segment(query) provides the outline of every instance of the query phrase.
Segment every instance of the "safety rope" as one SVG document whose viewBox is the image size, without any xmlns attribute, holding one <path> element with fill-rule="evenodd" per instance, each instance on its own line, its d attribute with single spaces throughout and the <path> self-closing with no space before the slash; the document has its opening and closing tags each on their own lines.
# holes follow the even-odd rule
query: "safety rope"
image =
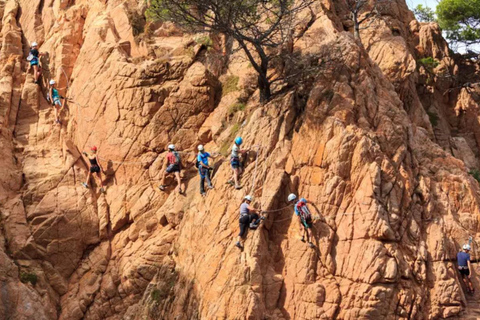
<svg viewBox="0 0 480 320">
<path fill-rule="evenodd" d="M 252 186 L 250 192 L 251 193 L 255 190 L 256 178 L 257 177 L 258 161 L 260 150 L 260 146 L 257 146 L 256 156 L 255 165 L 254 173 L 252 178 L 253 178 L 252 182 Z"/>
</svg>

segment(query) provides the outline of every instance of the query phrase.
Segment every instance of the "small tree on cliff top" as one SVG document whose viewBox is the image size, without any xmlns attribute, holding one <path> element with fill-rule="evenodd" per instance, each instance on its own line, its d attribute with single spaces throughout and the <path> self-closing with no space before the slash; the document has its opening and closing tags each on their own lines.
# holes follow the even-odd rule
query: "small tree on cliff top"
<svg viewBox="0 0 480 320">
<path fill-rule="evenodd" d="M 258 74 L 258 84 L 260 92 L 260 100 L 263 104 L 271 98 L 271 89 L 272 79 L 268 75 L 269 62 L 279 53 L 274 50 L 292 38 L 293 24 L 296 14 L 310 5 L 315 0 L 186 0 L 151 0 L 146 13 L 148 20 L 170 20 L 192 32 L 216 32 L 224 34 L 236 40 Z"/>
</svg>

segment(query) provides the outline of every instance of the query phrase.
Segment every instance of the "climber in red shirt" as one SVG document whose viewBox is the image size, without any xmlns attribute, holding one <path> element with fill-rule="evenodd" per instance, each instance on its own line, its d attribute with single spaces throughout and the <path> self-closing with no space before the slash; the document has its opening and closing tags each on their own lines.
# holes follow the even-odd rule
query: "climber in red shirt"
<svg viewBox="0 0 480 320">
<path fill-rule="evenodd" d="M 165 183 L 166 175 L 169 174 L 174 173 L 177 181 L 177 190 L 181 195 L 183 192 L 181 186 L 181 178 L 180 174 L 181 168 L 181 161 L 179 153 L 175 149 L 175 145 L 171 144 L 168 147 L 168 152 L 166 157 L 163 168 L 166 168 L 163 173 L 161 183 L 159 187 L 160 191 L 165 191 L 166 186 Z"/>
</svg>

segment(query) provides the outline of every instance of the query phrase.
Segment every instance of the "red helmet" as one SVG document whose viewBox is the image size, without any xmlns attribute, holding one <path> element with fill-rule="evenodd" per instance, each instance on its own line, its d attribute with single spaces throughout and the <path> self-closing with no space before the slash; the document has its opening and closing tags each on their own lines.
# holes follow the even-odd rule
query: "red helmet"
<svg viewBox="0 0 480 320">
<path fill-rule="evenodd" d="M 92 146 L 91 149 L 91 151 L 97 151 L 97 147 L 96 146 Z"/>
</svg>

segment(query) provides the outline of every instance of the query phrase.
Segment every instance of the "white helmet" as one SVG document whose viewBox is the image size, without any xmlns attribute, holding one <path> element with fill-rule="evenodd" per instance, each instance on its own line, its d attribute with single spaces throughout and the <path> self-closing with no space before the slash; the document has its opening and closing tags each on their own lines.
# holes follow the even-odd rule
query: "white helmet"
<svg viewBox="0 0 480 320">
<path fill-rule="evenodd" d="M 253 199 L 253 197 L 249 195 L 248 195 L 244 197 L 244 200 L 252 201 Z"/>
<path fill-rule="evenodd" d="M 291 193 L 288 197 L 288 201 L 290 202 L 295 200 L 297 197 L 295 194 Z"/>
<path fill-rule="evenodd" d="M 199 151 L 203 151 L 204 150 L 204 146 L 203 145 L 199 145 L 198 148 Z"/>
<path fill-rule="evenodd" d="M 170 144 L 169 146 L 168 144 L 168 149 L 171 150 L 175 150 L 175 145 L 174 144 Z"/>
<path fill-rule="evenodd" d="M 54 85 L 56 83 L 55 80 L 50 80 L 49 84 L 50 82 L 50 85 Z"/>
<path fill-rule="evenodd" d="M 467 250 L 470 251 L 471 250 L 471 246 L 468 244 L 464 244 L 463 246 L 463 250 Z"/>
<path fill-rule="evenodd" d="M 35 42 L 32 42 L 31 46 L 33 47 L 37 47 L 38 46 L 37 42 L 33 41 Z"/>
<path fill-rule="evenodd" d="M 232 149 L 233 152 L 238 152 L 240 150 L 238 146 L 236 145 L 234 145 Z"/>
</svg>

